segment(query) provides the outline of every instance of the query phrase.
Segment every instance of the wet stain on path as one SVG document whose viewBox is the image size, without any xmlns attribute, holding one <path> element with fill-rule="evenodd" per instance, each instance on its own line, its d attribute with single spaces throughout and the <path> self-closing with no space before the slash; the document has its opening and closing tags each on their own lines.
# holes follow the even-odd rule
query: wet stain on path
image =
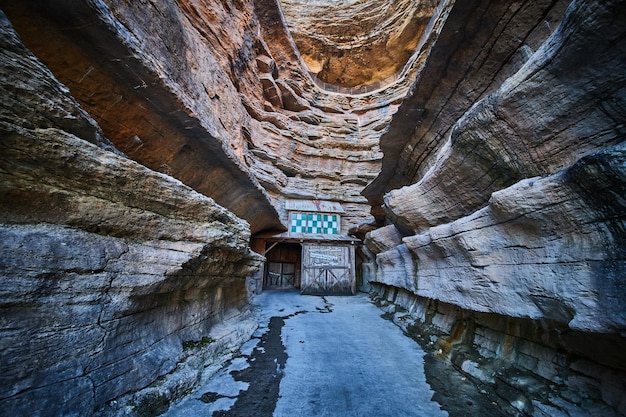
<svg viewBox="0 0 626 417">
<path fill-rule="evenodd" d="M 282 342 L 281 333 L 285 323 L 285 317 L 272 317 L 269 322 L 268 330 L 261 338 L 259 343 L 248 360 L 250 366 L 243 370 L 231 372 L 235 380 L 250 383 L 249 388 L 239 394 L 237 400 L 229 411 L 213 411 L 213 417 L 247 417 L 251 416 L 266 417 L 272 417 L 278 399 L 280 383 L 288 356 L 285 347 Z"/>
<path fill-rule="evenodd" d="M 380 318 L 380 312 L 365 296 L 333 298 L 331 303 L 324 297 L 313 297 L 290 293 L 267 292 L 258 297 L 258 327 L 250 341 L 244 344 L 236 357 L 207 379 L 193 395 L 168 412 L 168 417 L 260 416 L 305 417 L 319 415 L 335 416 L 352 415 L 391 417 L 402 416 L 431 417 L 448 415 L 431 399 L 434 393 L 419 370 L 423 367 L 419 347 L 392 324 Z"/>
</svg>

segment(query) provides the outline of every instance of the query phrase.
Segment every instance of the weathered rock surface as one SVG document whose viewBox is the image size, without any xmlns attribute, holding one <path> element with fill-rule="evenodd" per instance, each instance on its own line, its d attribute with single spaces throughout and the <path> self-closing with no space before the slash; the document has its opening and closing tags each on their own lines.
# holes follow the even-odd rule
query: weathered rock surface
<svg viewBox="0 0 626 417">
<path fill-rule="evenodd" d="M 175 179 L 150 170 L 116 152 L 94 121 L 84 112 L 46 68 L 22 46 L 3 14 L 1 19 L 0 198 L 0 272 L 2 280 L 0 330 L 0 407 L 6 415 L 89 415 L 112 400 L 147 387 L 159 380 L 161 386 L 151 388 L 150 395 L 133 397 L 137 411 L 177 396 L 195 384 L 208 364 L 214 363 L 249 336 L 255 327 L 247 318 L 247 294 L 244 280 L 257 270 L 263 259 L 248 249 L 250 230 L 247 223 Z M 228 318 L 232 321 L 227 331 L 218 325 Z M 114 414 L 126 412 L 124 402 Z"/>
<path fill-rule="evenodd" d="M 585 331 L 620 333 L 625 328 L 623 302 L 624 252 L 624 224 L 626 212 L 622 195 L 624 190 L 623 128 L 624 124 L 624 73 L 612 70 L 626 59 L 626 50 L 617 40 L 625 33 L 626 11 L 621 2 L 605 3 L 574 2 L 562 24 L 520 71 L 506 80 L 501 88 L 478 103 L 460 119 L 434 165 L 417 183 L 391 192 L 385 197 L 387 213 L 395 226 L 409 235 L 395 249 L 380 251 L 394 239 L 381 244 L 373 233 L 369 249 L 377 255 L 379 269 L 376 280 L 408 290 L 423 297 L 441 300 L 470 310 L 496 313 L 514 317 L 546 318 Z M 593 57 L 572 71 L 572 64 L 580 56 Z M 557 172 L 564 167 L 571 167 L 551 176 L 528 178 Z M 573 165 L 576 158 L 597 151 Z M 614 148 L 606 146 L 622 142 Z"/>
<path fill-rule="evenodd" d="M 63 5 L 56 2 L 40 2 L 36 5 L 11 2 L 2 5 L 26 44 L 67 87 L 83 107 L 98 123 L 111 141 L 131 158 L 153 169 L 173 176 L 249 221 L 253 231 L 280 228 L 280 223 L 267 195 L 241 161 L 243 136 L 239 97 L 228 72 L 223 69 L 214 52 L 208 50 L 201 35 L 193 29 L 177 6 L 161 3 L 98 2 Z M 230 53 L 242 46 L 238 44 L 223 43 Z M 236 28 L 244 25 L 238 20 L 223 20 Z M 251 16 L 237 15 L 242 21 Z M 232 33 L 233 42 L 240 37 Z M 222 41 L 232 38 L 221 36 Z"/>
<path fill-rule="evenodd" d="M 438 155 L 450 137 L 450 131 L 464 114 L 481 99 L 500 88 L 504 80 L 518 71 L 534 51 L 538 49 L 557 26 L 569 1 L 565 0 L 553 2 L 543 1 L 506 2 L 486 0 L 478 2 L 455 3 L 442 23 L 442 27 L 419 71 L 409 93 L 398 110 L 389 128 L 381 138 L 380 145 L 384 155 L 381 172 L 373 182 L 367 186 L 363 193 L 371 203 L 374 216 L 384 217 L 381 207 L 385 193 L 419 181 L 438 159 Z"/>
<path fill-rule="evenodd" d="M 265 230 L 281 230 L 286 222 L 283 202 L 285 198 L 328 199 L 346 204 L 347 213 L 342 220 L 344 230 L 370 219 L 366 199 L 360 195 L 362 187 L 374 178 L 379 168 L 382 155 L 377 140 L 409 85 L 409 80 L 367 97 L 348 97 L 328 93 L 318 88 L 303 68 L 294 44 L 282 22 L 277 1 L 238 2 L 231 6 L 217 1 L 201 5 L 187 1 L 170 4 L 152 2 L 146 5 L 112 0 L 67 6 L 53 2 L 40 2 L 35 6 L 12 2 L 2 4 L 27 45 L 70 90 L 72 94 L 98 123 L 114 144 L 131 158 L 153 169 L 173 176 L 247 220 L 253 233 Z"/>
<path fill-rule="evenodd" d="M 623 41 L 626 25 L 626 5 L 623 1 L 603 2 L 573 1 L 554 32 L 542 41 L 541 32 L 555 20 L 562 4 L 520 3 L 508 22 L 522 20 L 494 36 L 488 18 L 470 38 L 458 38 L 444 27 L 438 40 L 451 48 L 434 48 L 408 98 L 402 103 L 380 145 L 385 154 L 381 175 L 363 191 L 374 207 L 373 212 L 391 224 L 367 235 L 367 273 L 384 298 L 402 307 L 394 319 L 409 330 L 439 332 L 439 352 L 470 377 L 491 387 L 521 412 L 532 415 L 625 415 L 623 398 L 626 367 L 622 355 L 626 325 L 626 233 L 625 84 L 623 68 L 626 57 Z M 456 73 L 448 62 L 470 52 L 481 38 L 493 47 Z M 474 8 L 453 8 L 446 26 Z M 499 44 L 518 30 L 526 33 L 517 43 Z M 533 17 L 553 16 L 545 24 L 526 26 Z M 488 7 L 510 13 L 512 5 L 485 3 Z M 436 89 L 428 84 L 445 69 L 446 75 Z M 540 381 L 545 379 L 559 387 L 559 394 Z M 384 202 L 384 211 L 375 208 Z"/>
<path fill-rule="evenodd" d="M 380 286 L 377 290 L 377 300 L 393 321 L 419 342 L 433 357 L 426 367 L 434 361 L 447 360 L 466 378 L 477 386 L 508 415 L 525 416 L 581 416 L 586 415 L 619 416 L 624 414 L 626 406 L 623 395 L 625 374 L 623 364 L 624 339 L 616 335 L 573 331 L 551 321 L 523 319 L 462 309 L 455 305 L 417 296 L 396 287 Z M 455 386 L 451 386 L 447 395 L 454 396 L 459 394 Z"/>
<path fill-rule="evenodd" d="M 56 394 L 63 392 L 85 406 L 82 415 L 106 403 L 100 414 L 128 413 L 127 400 L 157 412 L 198 378 L 201 365 L 251 331 L 245 321 L 230 328 L 214 325 L 224 316 L 236 320 L 246 314 L 244 281 L 261 261 L 246 248 L 249 233 L 282 229 L 286 223 L 285 199 L 325 199 L 343 204 L 342 229 L 369 235 L 361 255 L 363 275 L 384 298 L 406 308 L 389 307 L 399 325 L 439 334 L 440 352 L 469 376 L 491 386 L 521 414 L 568 415 L 625 413 L 623 379 L 625 242 L 624 165 L 626 4 L 622 1 L 532 1 L 350 2 L 352 10 L 319 0 L 306 21 L 296 15 L 305 2 L 283 1 L 294 36 L 288 31 L 277 0 L 144 2 L 113 0 L 16 2 L 0 1 L 24 42 L 44 64 L 26 52 L 4 22 L 0 165 L 2 273 L 9 284 L 1 297 L 8 313 L 0 319 L 4 328 L 2 364 L 5 405 L 27 412 L 29 400 L 62 414 L 75 410 Z M 339 39 L 348 17 L 379 9 Z M 347 90 L 322 84 L 310 77 L 305 64 L 329 82 L 359 86 Z M 356 50 L 338 59 L 315 55 L 351 44 Z M 547 384 L 519 382 L 528 376 L 529 381 L 547 380 L 556 389 L 532 398 Z M 162 385 L 132 393 L 175 369 Z M 316 8 L 338 13 L 337 25 L 318 26 L 332 17 Z M 52 346 L 75 344 L 77 357 Z M 298 28 L 309 28 L 327 38 L 323 42 Z M 379 80 L 397 73 L 390 85 Z M 25 359 L 15 363 L 4 351 Z"/>
<path fill-rule="evenodd" d="M 614 70 L 622 65 L 626 57 L 626 46 L 616 41 L 624 35 L 625 14 L 614 5 L 581 4 L 571 9 L 565 21 L 517 73 L 511 77 L 495 92 L 481 100 L 455 124 L 433 167 L 415 184 L 390 192 L 385 198 L 388 215 L 402 228 L 416 232 L 427 227 L 447 222 L 468 214 L 483 206 L 492 193 L 523 178 L 552 173 L 571 165 L 578 157 L 624 140 L 626 74 Z"/>
<path fill-rule="evenodd" d="M 324 1 L 281 0 L 280 2 L 287 25 L 309 71 L 322 81 L 335 85 L 351 87 L 371 84 L 382 81 L 399 73 L 414 52 L 439 2 L 431 0 L 415 2 L 406 0 L 373 2 L 368 0 Z"/>
<path fill-rule="evenodd" d="M 569 170 L 544 178 L 530 178 L 493 194 L 487 207 L 454 222 L 433 227 L 422 233 L 403 238 L 402 244 L 378 254 L 378 282 L 406 289 L 422 297 L 443 301 L 468 310 L 501 314 L 506 316 L 548 320 L 566 325 L 573 329 L 602 333 L 620 333 L 626 326 L 626 294 L 622 289 L 626 283 L 624 216 L 626 205 L 623 195 L 626 190 L 626 148 L 622 146 L 585 157 Z M 370 245 L 374 252 L 381 244 Z"/>
</svg>

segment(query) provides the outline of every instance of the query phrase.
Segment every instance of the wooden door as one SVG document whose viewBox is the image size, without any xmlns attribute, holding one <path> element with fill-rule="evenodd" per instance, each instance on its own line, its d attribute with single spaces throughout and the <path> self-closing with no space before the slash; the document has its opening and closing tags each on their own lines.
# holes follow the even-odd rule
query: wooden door
<svg viewBox="0 0 626 417">
<path fill-rule="evenodd" d="M 326 245 L 304 244 L 302 254 L 302 277 L 301 290 L 302 294 L 327 295 L 353 295 L 355 291 L 354 258 L 354 247 L 349 245 Z"/>
<path fill-rule="evenodd" d="M 269 289 L 286 289 L 295 287 L 295 263 L 268 262 L 267 267 L 267 273 L 265 287 Z"/>
<path fill-rule="evenodd" d="M 267 260 L 263 285 L 264 289 L 280 289 L 299 288 L 301 275 L 300 272 L 301 252 L 301 248 L 300 244 L 294 243 L 282 243 L 268 243 L 265 255 Z"/>
</svg>

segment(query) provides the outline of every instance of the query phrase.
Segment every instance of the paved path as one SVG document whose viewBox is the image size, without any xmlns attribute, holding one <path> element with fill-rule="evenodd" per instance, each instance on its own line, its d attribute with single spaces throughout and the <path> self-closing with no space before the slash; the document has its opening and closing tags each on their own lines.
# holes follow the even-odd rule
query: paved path
<svg viewBox="0 0 626 417">
<path fill-rule="evenodd" d="M 346 416 L 371 417 L 448 416 L 432 399 L 433 392 L 425 380 L 423 359 L 424 353 L 417 343 L 403 335 L 399 328 L 381 317 L 381 312 L 364 294 L 351 297 L 325 297 L 303 296 L 296 292 L 282 292 L 266 291 L 255 299 L 260 326 L 253 339 L 242 347 L 242 356 L 235 359 L 181 403 L 171 408 L 166 417 L 232 416 L 277 417 Z"/>
</svg>

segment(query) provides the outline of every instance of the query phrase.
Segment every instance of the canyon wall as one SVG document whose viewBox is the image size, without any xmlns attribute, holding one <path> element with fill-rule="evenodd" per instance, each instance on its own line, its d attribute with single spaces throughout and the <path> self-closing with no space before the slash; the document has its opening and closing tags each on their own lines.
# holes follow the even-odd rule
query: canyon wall
<svg viewBox="0 0 626 417">
<path fill-rule="evenodd" d="M 512 6 L 495 1 L 453 10 L 446 25 L 468 13 L 500 10 L 507 17 L 507 28 L 498 30 L 501 20 L 485 20 L 485 25 L 476 28 L 473 38 L 455 38 L 455 32 L 443 31 L 440 40 L 459 49 L 432 47 L 442 57 L 432 56 L 380 142 L 385 153 L 381 175 L 364 191 L 376 209 L 374 213 L 390 224 L 369 234 L 365 244 L 369 259 L 366 270 L 384 305 L 391 302 L 399 305 L 395 320 L 407 329 L 428 328 L 439 335 L 439 355 L 452 359 L 466 374 L 500 392 L 518 412 L 533 415 L 613 415 L 626 413 L 624 398 L 626 369 L 623 355 L 626 320 L 626 199 L 626 149 L 625 144 L 626 100 L 625 49 L 626 7 L 624 2 L 573 1 L 558 24 L 545 16 L 558 16 L 564 4 L 535 2 Z M 516 368 L 536 383 L 516 383 L 501 374 Z M 449 61 L 462 58 L 463 78 L 457 76 Z M 436 73 L 445 75 L 440 85 L 431 84 Z M 511 25 L 524 14 L 524 24 Z M 562 396 L 550 387 L 567 391 Z"/>
<path fill-rule="evenodd" d="M 392 0 L 372 2 L 368 0 L 319 2 L 314 3 L 298 0 L 281 0 L 280 4 L 289 30 L 308 69 L 318 79 L 333 86 L 352 87 L 367 86 L 387 80 L 394 80 L 401 71 L 418 46 L 439 3 L 434 0 L 420 1 Z"/>
<path fill-rule="evenodd" d="M 2 333 L 3 409 L 22 416 L 37 410 L 43 415 L 112 415 L 158 414 L 201 379 L 206 366 L 220 362 L 252 332 L 245 281 L 259 269 L 263 259 L 248 250 L 250 233 L 284 230 L 286 198 L 329 199 L 344 205 L 343 230 L 370 219 L 369 206 L 359 191 L 375 176 L 381 163 L 377 140 L 407 87 L 409 80 L 367 97 L 345 97 L 318 89 L 306 73 L 275 2 L 150 3 L 98 0 L 79 2 L 0 2 L 10 21 L 3 18 L 2 181 Z"/>
<path fill-rule="evenodd" d="M 378 144 L 381 131 L 389 121 L 409 85 L 409 79 L 370 95 L 347 97 L 320 89 L 308 75 L 275 0 L 263 0 L 228 3 L 215 1 L 200 5 L 194 1 L 134 3 L 111 0 L 81 2 L 77 5 L 46 1 L 33 5 L 11 2 L 2 5 L 24 42 L 50 69 L 101 127 L 114 144 L 131 158 L 152 169 L 172 176 L 219 203 L 250 223 L 252 233 L 284 230 L 286 222 L 285 198 L 301 198 L 337 201 L 344 205 L 343 230 L 371 220 L 367 200 L 359 193 L 377 174 L 382 156 Z"/>
<path fill-rule="evenodd" d="M 423 2 L 406 21 L 390 8 L 388 37 L 389 55 L 373 60 L 383 48 L 358 25 L 340 25 L 345 39 L 364 39 L 358 54 L 325 64 L 326 85 L 308 75 L 317 58 L 298 29 L 303 1 L 282 1 L 291 10 L 283 17 L 278 0 L 222 1 L 142 1 L 106 0 L 17 2 L 0 0 L 8 19 L 2 21 L 2 90 L 0 176 L 2 291 L 2 408 L 26 415 L 33 405 L 53 415 L 158 413 L 200 379 L 205 365 L 221 361 L 250 331 L 245 282 L 264 261 L 247 248 L 250 234 L 283 231 L 287 222 L 285 199 L 331 200 L 343 205 L 342 228 L 365 236 L 363 274 L 383 306 L 400 326 L 503 399 L 510 413 L 538 415 L 625 414 L 624 312 L 626 173 L 624 151 L 626 6 L 623 1 L 525 1 Z M 363 65 L 345 80 L 340 73 L 354 63 Z M 319 33 L 336 37 L 333 25 L 317 26 Z M 360 10 L 372 10 L 369 2 L 358 2 Z M 332 51 L 332 44 L 316 45 L 321 50 Z M 349 93 L 334 83 L 354 86 Z M 393 72 L 393 83 L 379 81 Z"/>
<path fill-rule="evenodd" d="M 218 364 L 251 335 L 256 325 L 250 316 L 245 280 L 261 267 L 263 259 L 248 248 L 250 226 L 210 199 L 169 176 L 151 170 L 131 160 L 114 148 L 96 123 L 43 64 L 23 46 L 4 14 L 0 17 L 0 97 L 0 276 L 2 280 L 0 328 L 0 408 L 6 416 L 87 416 L 100 409 L 103 415 L 163 411 L 169 400 L 184 393 L 200 380 L 206 366 Z"/>
</svg>

